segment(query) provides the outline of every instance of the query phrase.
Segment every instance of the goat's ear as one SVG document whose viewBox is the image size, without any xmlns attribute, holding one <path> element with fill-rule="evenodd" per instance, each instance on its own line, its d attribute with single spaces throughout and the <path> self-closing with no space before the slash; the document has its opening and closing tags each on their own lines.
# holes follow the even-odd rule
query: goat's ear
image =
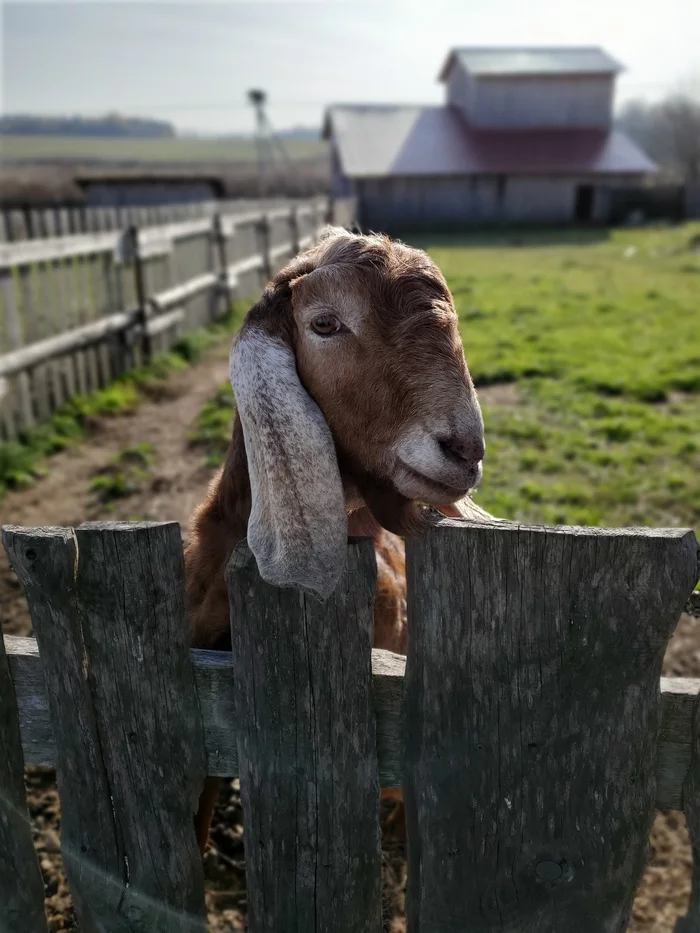
<svg viewBox="0 0 700 933">
<path fill-rule="evenodd" d="M 230 376 L 241 420 L 250 477 L 252 504 L 247 537 L 263 580 L 280 587 L 296 586 L 325 600 L 333 592 L 344 569 L 347 549 L 347 520 L 343 490 L 333 439 L 323 414 L 300 382 L 290 333 L 291 289 L 282 285 L 283 298 L 269 292 L 250 312 L 231 349 Z"/>
</svg>

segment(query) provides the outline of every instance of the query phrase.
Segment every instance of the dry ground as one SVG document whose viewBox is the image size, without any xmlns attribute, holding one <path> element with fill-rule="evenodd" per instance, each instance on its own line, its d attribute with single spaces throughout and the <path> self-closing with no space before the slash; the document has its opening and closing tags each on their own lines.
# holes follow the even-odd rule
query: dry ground
<svg viewBox="0 0 700 933">
<path fill-rule="evenodd" d="M 102 422 L 91 440 L 52 459 L 50 474 L 29 490 L 14 493 L 0 503 L 1 523 L 71 525 L 90 517 L 176 519 L 186 532 L 187 517 L 205 492 L 212 471 L 203 466 L 201 452 L 188 446 L 188 436 L 194 417 L 227 375 L 227 347 L 221 347 L 193 369 L 172 376 L 166 398 L 143 403 L 135 413 Z M 630 933 L 671 933 L 677 916 L 685 911 L 690 884 L 690 854 L 682 814 L 659 814 L 652 838 L 652 857 L 636 904 Z M 241 807 L 234 784 L 223 790 L 213 830 L 213 845 L 206 858 L 207 892 L 211 929 L 220 933 L 244 928 L 245 902 Z M 32 770 L 27 776 L 29 806 L 47 892 L 51 930 L 58 931 L 76 930 L 59 854 L 59 809 L 52 773 Z M 147 481 L 140 490 L 108 507 L 99 503 L 88 489 L 92 476 L 126 448 L 146 441 L 153 445 L 155 456 Z M 401 841 L 384 837 L 384 871 L 387 929 L 394 933 L 403 932 L 403 891 L 406 873 Z M 700 620 L 683 616 L 664 661 L 666 674 L 700 677 Z M 31 632 L 24 600 L 3 552 L 0 556 L 0 618 L 5 632 L 25 635 Z"/>
</svg>

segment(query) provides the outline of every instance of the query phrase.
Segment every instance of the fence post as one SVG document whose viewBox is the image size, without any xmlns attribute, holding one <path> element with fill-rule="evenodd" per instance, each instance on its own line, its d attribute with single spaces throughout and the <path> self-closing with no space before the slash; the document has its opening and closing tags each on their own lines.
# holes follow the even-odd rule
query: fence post
<svg viewBox="0 0 700 933">
<path fill-rule="evenodd" d="M 218 266 L 219 287 L 215 296 L 215 317 L 219 316 L 218 304 L 222 298 L 226 305 L 225 313 L 229 313 L 232 293 L 228 280 L 228 263 L 227 240 L 221 213 L 217 212 L 213 216 L 212 220 L 213 226 L 212 230 L 214 239 Z"/>
<path fill-rule="evenodd" d="M 130 257 L 133 263 L 133 268 L 139 327 L 141 331 L 141 345 L 143 361 L 148 362 L 152 359 L 153 344 L 149 331 L 150 305 L 146 287 L 143 260 L 141 253 L 139 239 L 139 227 L 135 223 L 128 226 L 127 240 Z"/>
<path fill-rule="evenodd" d="M 61 836 L 63 859 L 81 929 L 88 933 L 104 930 L 128 933 L 206 933 L 202 864 L 195 838 L 193 815 L 205 772 L 203 731 L 189 654 L 184 602 L 184 567 L 179 525 L 173 523 L 97 524 L 74 529 L 2 529 L 5 548 L 26 594 L 41 656 L 56 751 L 56 772 L 61 801 Z"/>
<path fill-rule="evenodd" d="M 263 262 L 263 273 L 265 277 L 265 284 L 272 278 L 272 262 L 270 252 L 270 222 L 267 213 L 263 213 L 262 217 L 258 224 L 258 231 L 261 255 Z"/>
<path fill-rule="evenodd" d="M 696 541 L 690 531 L 536 528 L 510 523 L 447 522 L 407 545 L 409 637 L 404 704 L 405 742 L 404 778 L 409 858 L 408 928 L 426 933 L 457 929 L 592 933 L 626 929 L 636 889 L 645 866 L 655 801 L 655 765 L 660 716 L 659 676 L 665 646 L 697 576 Z"/>
<path fill-rule="evenodd" d="M 296 255 L 300 252 L 300 227 L 297 206 L 293 205 L 290 209 L 289 221 L 290 227 L 290 231 L 293 254 Z"/>
<path fill-rule="evenodd" d="M 47 933 L 48 928 L 44 908 L 44 886 L 32 840 L 24 786 L 24 763 L 21 745 L 16 698 L 3 639 L 0 634 L 0 906 L 1 912 L 0 927 L 4 933 Z"/>
<path fill-rule="evenodd" d="M 317 933 L 377 933 L 381 930 L 379 821 L 378 816 L 379 781 L 371 680 L 371 647 L 376 566 L 372 541 L 357 538 L 349 547 L 347 571 L 336 593 L 324 604 L 293 589 L 279 589 L 261 581 L 254 558 L 244 543 L 236 549 L 227 572 L 231 611 L 238 760 L 244 816 L 249 932 L 254 933 L 313 930 Z"/>
</svg>

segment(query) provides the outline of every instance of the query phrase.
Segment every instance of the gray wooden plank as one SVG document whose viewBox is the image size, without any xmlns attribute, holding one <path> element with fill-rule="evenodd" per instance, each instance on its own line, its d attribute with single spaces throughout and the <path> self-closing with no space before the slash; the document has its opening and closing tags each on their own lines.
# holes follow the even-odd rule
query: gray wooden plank
<svg viewBox="0 0 700 933">
<path fill-rule="evenodd" d="M 68 330 L 55 336 L 33 343 L 17 351 L 0 355 L 0 376 L 8 376 L 48 361 L 58 360 L 83 347 L 91 346 L 105 338 L 123 332 L 134 323 L 134 314 L 118 313 L 105 318 L 72 330 Z"/>
<path fill-rule="evenodd" d="M 80 325 L 90 323 L 96 319 L 92 266 L 96 258 L 95 256 L 77 258 L 73 260 L 79 315 L 78 320 Z M 98 371 L 98 356 L 96 347 L 92 346 L 83 351 L 86 385 L 88 391 L 95 392 L 100 386 L 100 379 Z"/>
<path fill-rule="evenodd" d="M 661 678 L 662 722 L 656 761 L 656 809 L 683 810 L 683 789 L 691 763 L 693 744 L 693 712 L 700 690 L 700 679 Z M 238 766 L 235 732 L 231 730 L 234 709 L 231 653 L 193 649 L 191 657 L 202 715 L 208 775 L 224 777 L 238 777 Z M 5 641 L 18 700 L 23 751 L 28 765 L 55 767 L 55 751 L 41 664 L 35 639 L 6 636 Z M 380 781 L 382 787 L 400 787 L 403 758 L 401 726 L 401 708 L 403 696 L 405 658 L 380 649 L 372 651 L 373 693 Z"/>
<path fill-rule="evenodd" d="M 245 542 L 235 550 L 227 573 L 232 621 L 235 708 L 237 713 L 241 792 L 244 815 L 249 932 L 253 933 L 314 930 L 320 933 L 380 933 L 381 923 L 378 801 L 379 789 L 374 718 L 371 705 L 371 653 L 374 587 L 376 571 L 372 541 L 358 539 L 349 545 L 347 571 L 336 593 L 324 605 L 293 590 L 273 587 L 260 580 L 255 562 Z"/>
<path fill-rule="evenodd" d="M 19 349 L 25 344 L 17 292 L 17 282 L 11 274 L 0 271 L 0 287 L 2 291 L 2 300 L 8 344 L 13 351 Z M 33 412 L 30 380 L 25 372 L 17 374 L 15 385 L 17 413 L 20 428 L 25 429 L 31 427 L 35 421 Z"/>
<path fill-rule="evenodd" d="M 188 652 L 184 600 L 184 571 L 179 527 L 176 523 L 128 525 L 87 525 L 76 530 L 4 528 L 3 539 L 12 565 L 25 591 L 41 655 L 53 732 L 56 740 L 56 767 L 62 814 L 62 852 L 80 924 L 83 932 L 205 931 L 203 873 L 192 823 L 205 766 L 200 714 Z"/>
<path fill-rule="evenodd" d="M 44 887 L 36 853 L 33 846 L 29 816 L 27 811 L 24 782 L 24 766 L 19 727 L 16 696 L 4 644 L 0 643 L 0 765 L 0 912 L 0 929 L 5 933 L 45 933 L 48 929 L 44 908 Z"/>
<path fill-rule="evenodd" d="M 444 930 L 595 933 L 625 930 L 646 860 L 655 799 L 655 764 L 661 711 L 658 684 L 664 648 L 697 576 L 696 543 L 692 532 L 548 528 L 447 521 L 424 536 L 407 542 L 409 636 L 404 713 L 406 731 L 404 782 L 409 857 L 408 930 L 435 933 Z"/>
<path fill-rule="evenodd" d="M 692 872 L 692 886 L 686 915 L 678 919 L 674 933 L 698 933 L 700 929 L 700 696 L 694 703 L 691 729 L 692 755 L 687 777 L 683 787 L 683 803 L 692 852 L 693 867 Z"/>
</svg>

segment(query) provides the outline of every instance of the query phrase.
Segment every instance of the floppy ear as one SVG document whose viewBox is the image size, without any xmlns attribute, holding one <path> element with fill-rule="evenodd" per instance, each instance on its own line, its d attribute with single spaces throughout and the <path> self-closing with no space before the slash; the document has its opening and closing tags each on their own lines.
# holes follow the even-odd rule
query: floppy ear
<svg viewBox="0 0 700 933">
<path fill-rule="evenodd" d="M 347 549 L 347 520 L 343 489 L 332 436 L 322 412 L 300 383 L 288 322 L 291 317 L 291 292 L 287 284 L 267 294 L 250 312 L 233 345 L 230 358 L 230 376 L 243 429 L 253 502 L 246 536 L 264 580 L 279 587 L 295 586 L 325 599 L 333 592 L 344 569 Z"/>
</svg>

